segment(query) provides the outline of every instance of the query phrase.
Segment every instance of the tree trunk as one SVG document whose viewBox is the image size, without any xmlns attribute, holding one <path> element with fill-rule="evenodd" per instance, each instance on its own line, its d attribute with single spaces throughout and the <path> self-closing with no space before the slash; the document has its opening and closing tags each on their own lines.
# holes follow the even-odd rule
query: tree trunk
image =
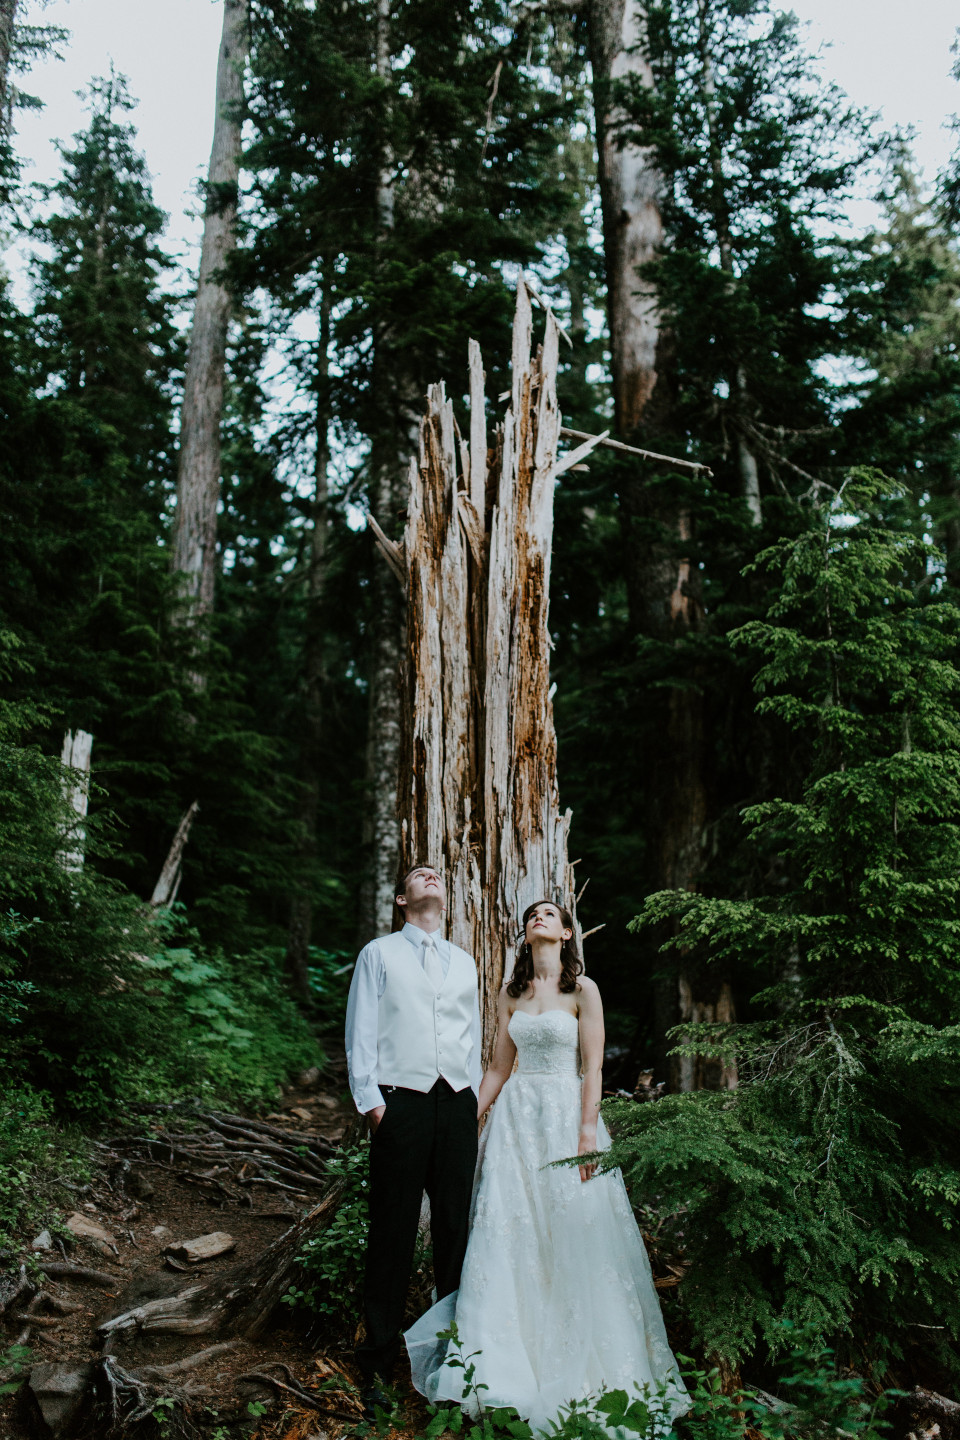
<svg viewBox="0 0 960 1440">
<path fill-rule="evenodd" d="M 373 574 L 368 661 L 369 690 L 363 842 L 366 860 L 358 921 L 358 943 L 392 929 L 400 842 L 396 798 L 401 739 L 399 661 L 404 632 L 402 598 L 394 577 L 380 564 Z M 420 400 L 403 347 L 388 321 L 376 338 L 372 383 L 382 421 L 371 445 L 371 512 L 384 534 L 395 540 L 407 502 L 406 482 L 408 458 L 415 452 Z M 380 156 L 376 198 L 376 215 L 381 259 L 388 258 L 395 229 L 394 159 L 386 138 Z M 391 55 L 390 0 L 377 0 L 375 71 L 383 84 L 384 136 L 389 134 Z"/>
<path fill-rule="evenodd" d="M 361 887 L 358 941 L 362 943 L 393 928 L 395 887 L 400 851 L 400 835 L 396 807 L 401 737 L 399 662 L 403 637 L 402 595 L 395 577 L 381 564 L 373 572 L 368 661 L 369 689 L 363 839 L 365 858 L 364 878 Z M 372 513 L 387 536 L 394 537 L 405 497 L 406 466 L 395 451 L 390 460 L 383 457 L 377 467 L 377 483 Z"/>
<path fill-rule="evenodd" d="M 659 204 L 661 181 L 652 150 L 622 138 L 630 123 L 616 90 L 629 82 L 652 87 L 653 73 L 645 52 L 645 7 L 637 0 L 593 0 L 590 10 L 590 43 L 594 75 L 597 140 L 608 292 L 608 316 L 616 425 L 623 439 L 670 435 L 675 388 L 671 333 L 659 320 L 655 283 L 637 270 L 655 259 L 664 236 Z M 631 624 L 636 634 L 671 643 L 681 642 L 704 623 L 698 575 L 684 549 L 694 536 L 690 508 L 663 487 L 650 487 L 642 470 L 623 478 L 619 486 Z M 707 755 L 703 694 L 693 675 L 689 683 L 648 699 L 655 715 L 656 753 L 652 755 L 647 794 L 656 818 L 656 888 L 695 889 L 702 869 L 702 844 L 708 816 Z M 655 1020 L 659 1069 L 673 1090 L 711 1078 L 703 1068 L 681 1066 L 668 1052 L 667 1032 L 682 1021 L 707 1012 L 711 1002 L 700 1000 L 699 976 L 687 956 L 676 973 L 655 986 Z M 730 987 L 721 985 L 720 1007 L 733 1013 Z"/>
<path fill-rule="evenodd" d="M 241 109 L 244 97 L 243 70 L 249 42 L 249 0 L 224 0 L 224 18 L 217 73 L 214 135 L 209 168 L 200 269 L 186 371 L 181 421 L 176 505 L 170 567 L 179 578 L 182 604 L 179 614 L 180 623 L 200 624 L 212 613 L 217 569 L 217 519 L 221 472 L 221 436 L 227 332 L 233 300 L 223 272 L 236 243 L 235 228 L 241 148 Z"/>
<path fill-rule="evenodd" d="M 660 324 L 654 283 L 638 274 L 638 268 L 654 260 L 664 237 L 659 202 L 661 181 L 651 149 L 622 140 L 622 131 L 630 125 L 617 94 L 618 87 L 635 81 L 648 88 L 654 84 L 650 65 L 643 51 L 646 12 L 638 0 L 592 0 L 589 10 L 590 46 L 593 72 L 596 131 L 608 293 L 608 317 L 617 430 L 626 438 L 639 429 L 658 378 L 657 353 Z"/>
<path fill-rule="evenodd" d="M 331 310 L 328 287 L 324 284 L 320 313 L 320 333 L 318 343 L 315 479 L 307 566 L 307 598 L 304 649 L 305 711 L 301 735 L 300 762 L 301 801 L 296 821 L 299 830 L 298 851 L 305 874 L 301 876 L 300 887 L 292 896 L 286 956 L 288 974 L 298 997 L 306 1003 L 312 999 L 309 972 L 309 948 L 312 936 L 313 908 L 310 868 L 317 854 L 317 830 L 323 757 L 324 628 L 323 624 L 326 582 L 330 447 L 329 353 Z"/>
<path fill-rule="evenodd" d="M 88 807 L 93 735 L 81 729 L 75 733 L 68 731 L 65 736 L 62 749 L 61 760 L 64 771 L 62 780 L 64 797 L 77 818 L 71 825 L 66 836 L 69 847 L 61 851 L 60 862 L 67 872 L 79 873 L 84 866 L 86 830 L 85 823 Z"/>
<path fill-rule="evenodd" d="M 505 973 L 511 972 L 521 913 L 530 902 L 545 897 L 574 907 L 573 873 L 566 854 L 570 815 L 559 810 L 555 735 L 550 694 L 548 611 L 555 479 L 594 448 L 594 438 L 557 460 L 561 420 L 556 398 L 558 327 L 548 313 L 543 347 L 531 358 L 531 309 L 526 287 L 520 280 L 514 326 L 511 402 L 490 450 L 487 445 L 480 349 L 470 342 L 470 440 L 462 439 L 443 385 L 430 387 L 426 417 L 420 424 L 420 458 L 410 466 L 410 501 L 402 547 L 384 546 L 393 565 L 403 575 L 406 589 L 406 639 L 403 655 L 403 747 L 398 801 L 404 866 L 425 858 L 442 867 L 447 878 L 449 938 L 476 956 L 480 970 L 485 1057 L 495 1040 L 496 1001 Z"/>
</svg>

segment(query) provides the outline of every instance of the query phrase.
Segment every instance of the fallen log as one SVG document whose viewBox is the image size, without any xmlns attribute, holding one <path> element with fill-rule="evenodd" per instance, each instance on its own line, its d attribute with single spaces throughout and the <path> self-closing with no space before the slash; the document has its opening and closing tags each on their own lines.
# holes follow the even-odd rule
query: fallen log
<svg viewBox="0 0 960 1440">
<path fill-rule="evenodd" d="M 128 1331 L 189 1334 L 217 1334 L 229 1328 L 238 1336 L 255 1339 L 264 1333 L 281 1299 L 296 1277 L 299 1255 L 306 1240 L 325 1228 L 335 1215 L 343 1190 L 343 1182 L 338 1178 L 331 1180 L 326 1194 L 303 1217 L 253 1260 L 232 1265 L 204 1284 L 193 1282 L 171 1295 L 152 1300 L 115 1315 L 101 1324 L 98 1330 L 106 1338 Z"/>
</svg>

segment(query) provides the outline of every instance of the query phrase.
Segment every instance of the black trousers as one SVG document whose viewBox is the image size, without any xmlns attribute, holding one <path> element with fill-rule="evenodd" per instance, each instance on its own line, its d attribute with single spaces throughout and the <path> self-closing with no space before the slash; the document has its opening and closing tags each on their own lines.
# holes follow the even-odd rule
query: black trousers
<svg viewBox="0 0 960 1440">
<path fill-rule="evenodd" d="M 457 1093 L 441 1078 L 428 1093 L 397 1087 L 384 1092 L 386 1111 L 372 1138 L 370 1154 L 370 1218 L 364 1294 L 367 1339 L 356 1355 L 363 1374 L 389 1376 L 399 1352 L 405 1304 L 411 1276 L 423 1191 L 430 1199 L 434 1275 L 438 1299 L 457 1289 L 467 1242 L 469 1213 L 478 1144 L 476 1095 L 469 1086 Z"/>
</svg>

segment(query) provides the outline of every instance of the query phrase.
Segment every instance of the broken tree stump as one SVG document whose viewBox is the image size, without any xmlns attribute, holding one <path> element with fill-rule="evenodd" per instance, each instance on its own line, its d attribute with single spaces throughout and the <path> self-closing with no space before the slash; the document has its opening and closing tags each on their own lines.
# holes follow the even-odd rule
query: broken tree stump
<svg viewBox="0 0 960 1440">
<path fill-rule="evenodd" d="M 420 431 L 419 456 L 410 464 L 408 513 L 402 545 L 395 545 L 372 526 L 388 563 L 406 590 L 406 642 L 402 659 L 403 735 L 398 795 L 403 869 L 418 862 L 441 866 L 447 879 L 449 938 L 478 958 L 486 1059 L 494 1038 L 498 989 L 512 966 L 521 913 L 532 902 L 545 897 L 575 909 L 573 874 L 566 851 L 570 814 L 560 812 L 550 677 L 549 593 L 555 481 L 587 456 L 603 437 L 589 437 L 571 453 L 557 455 L 562 423 L 556 396 L 559 327 L 548 310 L 543 343 L 533 354 L 529 290 L 521 277 L 517 291 L 509 406 L 488 447 L 482 359 L 476 342 L 469 342 L 470 438 L 462 436 L 443 385 L 432 385 Z"/>
</svg>

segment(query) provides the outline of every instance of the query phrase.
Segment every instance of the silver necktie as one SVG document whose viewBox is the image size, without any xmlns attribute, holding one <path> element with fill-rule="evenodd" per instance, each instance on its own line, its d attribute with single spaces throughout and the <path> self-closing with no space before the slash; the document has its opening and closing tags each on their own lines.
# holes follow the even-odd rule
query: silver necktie
<svg viewBox="0 0 960 1440">
<path fill-rule="evenodd" d="M 423 942 L 423 969 L 426 977 L 433 987 L 435 991 L 439 991 L 443 982 L 443 972 L 442 965 L 436 944 L 433 939 L 429 938 Z"/>
</svg>

